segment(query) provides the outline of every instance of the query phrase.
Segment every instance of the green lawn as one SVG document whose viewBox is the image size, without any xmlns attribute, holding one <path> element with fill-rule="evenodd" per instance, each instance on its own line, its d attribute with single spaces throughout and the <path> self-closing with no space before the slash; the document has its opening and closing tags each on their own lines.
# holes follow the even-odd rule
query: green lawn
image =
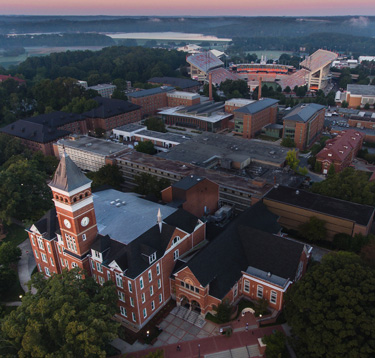
<svg viewBox="0 0 375 358">
<path fill-rule="evenodd" d="M 5 238 L 2 240 L 5 242 L 11 242 L 15 244 L 13 245 L 18 245 L 27 239 L 28 237 L 27 233 L 24 228 L 19 226 L 15 224 L 13 224 L 8 227 L 7 228 L 7 234 Z"/>
</svg>

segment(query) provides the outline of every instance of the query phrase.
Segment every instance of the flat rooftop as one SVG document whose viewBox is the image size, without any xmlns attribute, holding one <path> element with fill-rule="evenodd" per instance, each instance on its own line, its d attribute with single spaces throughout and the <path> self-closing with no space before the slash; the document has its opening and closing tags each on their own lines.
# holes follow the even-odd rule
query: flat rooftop
<svg viewBox="0 0 375 358">
<path fill-rule="evenodd" d="M 231 99 L 226 101 L 225 104 L 227 106 L 237 106 L 235 107 L 245 106 L 254 102 L 255 102 L 255 100 L 239 98 L 233 98 Z"/>
<path fill-rule="evenodd" d="M 172 142 L 181 143 L 185 142 L 190 140 L 191 138 L 187 136 L 174 133 L 167 132 L 165 133 L 154 131 L 149 130 L 145 129 L 138 132 L 135 134 L 137 135 L 146 137 L 151 138 L 159 139 Z"/>
<path fill-rule="evenodd" d="M 159 153 L 157 156 L 172 160 L 176 160 L 188 163 L 192 163 L 199 166 L 206 167 L 210 166 L 210 159 L 216 157 L 231 159 L 236 159 L 238 155 L 249 158 L 253 161 L 280 167 L 285 161 L 288 149 L 274 143 L 256 140 L 250 140 L 237 137 L 220 134 L 209 133 L 205 133 L 194 137 L 190 140 L 170 149 L 169 152 Z"/>
<path fill-rule="evenodd" d="M 194 93 L 183 91 L 172 91 L 174 92 L 169 92 L 167 93 L 167 97 L 183 98 L 187 98 L 191 100 L 195 99 L 200 97 L 200 95 L 196 93 Z"/>
<path fill-rule="evenodd" d="M 135 239 L 151 228 L 156 225 L 158 210 L 160 209 L 163 220 L 178 209 L 148 201 L 142 198 L 138 194 L 132 193 L 126 193 L 111 189 L 98 192 L 93 193 L 94 206 L 96 214 L 98 231 L 102 235 L 109 235 L 111 239 L 127 244 Z"/>
<path fill-rule="evenodd" d="M 347 92 L 349 92 L 353 95 L 370 96 L 375 96 L 375 86 L 369 85 L 349 84 L 347 86 Z"/>
<path fill-rule="evenodd" d="M 56 142 L 60 146 L 64 146 L 67 148 L 72 148 L 83 151 L 97 154 L 103 156 L 109 156 L 128 149 L 124 145 L 117 143 L 96 138 L 87 136 L 81 136 L 74 140 L 70 139 L 61 139 Z"/>
<path fill-rule="evenodd" d="M 132 123 L 133 124 L 128 124 L 114 128 L 115 130 L 119 130 L 127 132 L 133 132 L 142 130 L 147 128 L 146 126 Z"/>
</svg>

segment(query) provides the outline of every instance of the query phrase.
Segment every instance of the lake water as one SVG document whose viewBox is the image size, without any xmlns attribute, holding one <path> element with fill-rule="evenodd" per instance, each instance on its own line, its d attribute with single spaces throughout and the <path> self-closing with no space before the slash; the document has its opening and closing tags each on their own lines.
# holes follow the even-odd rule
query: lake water
<svg viewBox="0 0 375 358">
<path fill-rule="evenodd" d="M 165 32 L 140 32 L 138 33 L 104 33 L 108 36 L 115 39 L 123 39 L 156 40 L 166 40 L 189 41 L 208 41 L 225 42 L 229 42 L 233 40 L 229 38 L 219 38 L 215 36 L 212 36 L 194 33 Z"/>
</svg>

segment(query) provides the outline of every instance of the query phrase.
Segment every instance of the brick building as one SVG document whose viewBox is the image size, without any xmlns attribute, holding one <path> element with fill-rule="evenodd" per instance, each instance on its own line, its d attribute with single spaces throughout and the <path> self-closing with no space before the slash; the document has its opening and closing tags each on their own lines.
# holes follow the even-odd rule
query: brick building
<svg viewBox="0 0 375 358">
<path fill-rule="evenodd" d="M 180 91 L 172 91 L 174 92 L 169 92 L 166 94 L 167 98 L 167 107 L 186 106 L 190 106 L 198 104 L 200 104 L 200 95 L 195 93 L 186 92 Z"/>
<path fill-rule="evenodd" d="M 299 226 L 307 221 L 313 216 L 325 221 L 326 225 L 328 239 L 332 240 L 335 234 L 345 233 L 353 236 L 359 232 L 365 236 L 369 234 L 374 216 L 374 207 L 359 204 L 317 194 L 302 190 L 279 185 L 264 196 L 263 202 L 269 210 L 279 216 L 278 222 L 284 227 L 289 229 L 298 230 Z"/>
<path fill-rule="evenodd" d="M 86 117 L 88 131 L 93 131 L 98 128 L 107 131 L 119 126 L 136 122 L 141 121 L 141 107 L 130 102 L 116 99 L 112 99 L 100 97 L 95 97 L 94 100 L 98 103 L 98 107 L 82 114 Z"/>
<path fill-rule="evenodd" d="M 349 108 L 357 108 L 358 106 L 362 107 L 366 104 L 373 105 L 375 104 L 375 89 L 373 86 L 369 85 L 347 84 L 346 99 L 348 103 Z"/>
<path fill-rule="evenodd" d="M 171 86 L 183 91 L 192 92 L 198 92 L 201 86 L 201 85 L 198 81 L 190 80 L 192 79 L 187 79 L 172 77 L 154 77 L 150 79 L 147 82 L 156 85 Z"/>
<path fill-rule="evenodd" d="M 331 165 L 334 165 L 335 171 L 338 172 L 342 171 L 344 168 L 350 166 L 355 157 L 362 146 L 365 136 L 364 134 L 360 132 L 353 129 L 349 129 L 342 132 L 332 139 L 326 141 L 325 146 L 316 156 L 316 160 L 321 163 L 322 171 L 323 174 L 327 174 L 329 169 Z"/>
<path fill-rule="evenodd" d="M 53 143 L 59 139 L 64 138 L 73 133 L 78 134 L 87 134 L 87 129 L 85 117 L 76 114 L 61 112 L 53 112 L 51 113 L 28 118 L 14 122 L 0 129 L 0 132 L 19 138 L 26 147 L 33 151 L 40 151 L 46 155 L 54 155 Z"/>
<path fill-rule="evenodd" d="M 157 113 L 158 109 L 163 108 L 168 106 L 167 98 L 166 93 L 174 91 L 174 87 L 164 86 L 145 90 L 141 90 L 130 93 L 128 95 L 129 100 L 133 103 L 141 107 L 141 118 L 144 118 L 145 116 L 154 115 Z"/>
<path fill-rule="evenodd" d="M 236 133 L 241 134 L 243 138 L 252 138 L 262 130 L 266 125 L 276 123 L 276 120 L 278 108 L 278 102 L 280 101 L 274 99 L 264 98 L 234 110 L 234 124 L 235 122 L 234 130 Z"/>
<path fill-rule="evenodd" d="M 325 107 L 321 105 L 313 103 L 308 104 L 301 104 L 295 107 L 287 114 L 283 117 L 283 138 L 289 137 L 294 140 L 295 145 L 299 150 L 304 150 L 312 146 L 319 137 L 324 127 Z"/>
</svg>

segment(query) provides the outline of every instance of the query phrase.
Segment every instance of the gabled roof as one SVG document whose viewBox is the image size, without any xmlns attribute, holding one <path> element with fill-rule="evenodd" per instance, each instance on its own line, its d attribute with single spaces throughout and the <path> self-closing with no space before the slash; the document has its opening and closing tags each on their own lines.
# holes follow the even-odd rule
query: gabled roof
<svg viewBox="0 0 375 358">
<path fill-rule="evenodd" d="M 26 120 L 19 120 L 0 129 L 0 133 L 1 132 L 20 138 L 34 142 L 39 143 L 45 143 L 52 142 L 64 137 L 68 136 L 71 132 L 64 130 L 60 130 L 55 127 L 49 127 L 46 125 Z"/>
<path fill-rule="evenodd" d="M 34 225 L 39 232 L 40 234 L 44 235 L 44 239 L 51 240 L 56 237 L 56 231 L 58 227 L 58 222 L 55 208 L 54 208 L 50 210 L 41 218 L 41 219 L 37 221 Z"/>
<path fill-rule="evenodd" d="M 163 221 L 169 225 L 180 229 L 188 233 L 192 233 L 197 225 L 198 223 L 198 219 L 197 217 L 182 209 L 179 209 L 164 219 Z"/>
<path fill-rule="evenodd" d="M 301 104 L 292 109 L 285 117 L 284 115 L 284 120 L 290 120 L 298 122 L 308 122 L 316 113 L 325 108 L 323 105 L 321 105 L 314 103 L 311 103 L 307 104 Z"/>
<path fill-rule="evenodd" d="M 50 187 L 59 189 L 68 192 L 70 192 L 78 188 L 87 184 L 91 183 L 91 180 L 86 177 L 83 173 L 65 152 L 64 152 L 56 171 L 54 176 L 52 180 L 49 184 Z"/>
<path fill-rule="evenodd" d="M 121 100 L 117 99 L 111 99 L 103 97 L 98 96 L 93 99 L 98 103 L 99 106 L 87 112 L 83 113 L 83 116 L 91 118 L 107 118 L 134 111 L 140 109 L 141 107 L 128 101 Z"/>
<path fill-rule="evenodd" d="M 259 100 L 239 108 L 234 111 L 234 112 L 238 112 L 248 114 L 254 114 L 274 105 L 280 101 L 278 100 L 269 98 L 266 98 Z"/>
<path fill-rule="evenodd" d="M 209 51 L 207 52 L 201 53 L 189 56 L 186 60 L 188 63 L 197 68 L 201 71 L 205 73 L 217 67 L 223 66 L 224 64 L 222 61 L 210 52 Z"/>
<path fill-rule="evenodd" d="M 212 241 L 190 260 L 186 262 L 184 266 L 180 264 L 175 268 L 174 273 L 188 266 L 202 286 L 210 285 L 210 295 L 220 299 L 224 297 L 247 269 L 251 267 L 285 279 L 294 280 L 304 246 L 303 244 L 274 235 L 279 232 L 280 227 L 277 223 L 277 216 L 268 211 L 264 204 L 259 202 L 236 217 L 219 236 Z M 257 226 L 261 231 L 253 227 Z"/>
</svg>

